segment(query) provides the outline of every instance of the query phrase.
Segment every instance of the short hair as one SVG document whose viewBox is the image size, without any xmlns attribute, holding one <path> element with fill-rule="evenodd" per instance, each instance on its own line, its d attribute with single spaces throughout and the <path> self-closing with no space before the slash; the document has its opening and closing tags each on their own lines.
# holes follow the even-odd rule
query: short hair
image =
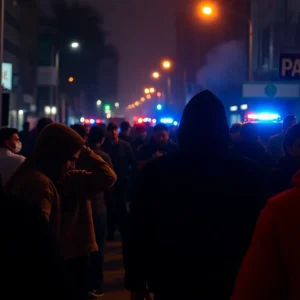
<svg viewBox="0 0 300 300">
<path fill-rule="evenodd" d="M 283 121 L 283 129 L 286 130 L 290 127 L 291 127 L 294 122 L 296 122 L 296 117 L 293 115 L 289 115 L 285 117 Z"/>
<path fill-rule="evenodd" d="M 233 134 L 236 133 L 240 132 L 243 124 L 240 122 L 236 122 L 238 123 L 234 123 L 231 127 L 229 132 Z"/>
<path fill-rule="evenodd" d="M 97 125 L 91 128 L 88 138 L 88 144 L 95 144 L 99 143 L 102 139 L 104 139 L 106 134 L 105 130 L 101 127 Z"/>
<path fill-rule="evenodd" d="M 167 131 L 168 133 L 168 128 L 166 124 L 161 123 L 157 124 L 154 128 L 154 132 L 161 131 Z"/>
<path fill-rule="evenodd" d="M 79 124 L 73 124 L 75 125 L 71 125 L 71 128 L 75 131 L 84 139 L 86 137 L 86 133 L 85 128 L 83 125 Z"/>
<path fill-rule="evenodd" d="M 53 120 L 50 118 L 42 117 L 44 118 L 39 119 L 38 123 L 37 124 L 36 128 L 38 131 L 39 132 L 40 132 L 48 125 L 53 123 Z"/>
<path fill-rule="evenodd" d="M 5 147 L 5 143 L 6 141 L 11 139 L 14 134 L 18 134 L 18 130 L 14 128 L 3 128 L 1 129 L 0 130 L 0 147 Z"/>
<path fill-rule="evenodd" d="M 250 141 L 257 140 L 259 136 L 259 131 L 257 125 L 253 123 L 249 122 L 248 123 L 244 123 L 241 128 L 240 135 L 241 133 L 241 139 L 245 141 Z"/>
<path fill-rule="evenodd" d="M 295 125 L 294 125 L 288 129 L 288 130 L 285 135 L 283 146 L 283 148 L 286 154 L 288 154 L 287 151 L 287 147 L 293 145 L 297 139 L 300 139 L 300 123 L 299 123 Z"/>
<path fill-rule="evenodd" d="M 110 122 L 107 127 L 107 131 L 111 131 L 117 129 L 118 129 L 118 127 L 116 123 Z"/>
<path fill-rule="evenodd" d="M 130 123 L 126 121 L 123 121 L 120 126 L 120 128 L 122 132 L 127 131 L 130 127 L 131 129 Z"/>
</svg>

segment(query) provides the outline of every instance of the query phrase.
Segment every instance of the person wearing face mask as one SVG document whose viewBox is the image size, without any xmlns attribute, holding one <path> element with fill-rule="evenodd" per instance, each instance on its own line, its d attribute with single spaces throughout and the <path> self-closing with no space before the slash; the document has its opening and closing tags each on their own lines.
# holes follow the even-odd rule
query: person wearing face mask
<svg viewBox="0 0 300 300">
<path fill-rule="evenodd" d="M 22 145 L 18 133 L 18 129 L 8 128 L 4 128 L 0 130 L 0 175 L 2 179 L 2 183 L 4 186 L 18 168 L 24 161 L 26 157 L 16 154 L 21 151 Z"/>
</svg>

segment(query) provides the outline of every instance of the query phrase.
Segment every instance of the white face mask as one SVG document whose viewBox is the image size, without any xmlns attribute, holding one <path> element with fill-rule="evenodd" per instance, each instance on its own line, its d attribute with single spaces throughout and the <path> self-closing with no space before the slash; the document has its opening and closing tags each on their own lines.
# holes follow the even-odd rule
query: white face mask
<svg viewBox="0 0 300 300">
<path fill-rule="evenodd" d="M 16 143 L 16 146 L 14 150 L 15 153 L 19 153 L 21 151 L 22 147 L 22 143 L 21 142 L 17 142 L 19 143 Z"/>
</svg>

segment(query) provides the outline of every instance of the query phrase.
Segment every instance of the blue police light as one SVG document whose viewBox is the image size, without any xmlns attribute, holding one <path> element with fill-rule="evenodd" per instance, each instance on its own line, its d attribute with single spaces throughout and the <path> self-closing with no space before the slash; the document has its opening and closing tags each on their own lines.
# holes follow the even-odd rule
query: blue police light
<svg viewBox="0 0 300 300">
<path fill-rule="evenodd" d="M 273 121 L 280 120 L 280 115 L 272 113 L 265 113 L 253 114 L 251 113 L 247 115 L 248 119 L 248 120 L 265 121 Z"/>
<path fill-rule="evenodd" d="M 162 110 L 162 106 L 163 105 L 159 104 L 156 106 L 157 110 Z"/>
<path fill-rule="evenodd" d="M 176 122 L 175 120 L 173 123 L 174 126 L 177 126 L 178 124 L 177 120 Z"/>
<path fill-rule="evenodd" d="M 95 124 L 95 120 L 94 119 L 90 119 L 90 124 Z"/>
<path fill-rule="evenodd" d="M 171 124 L 175 121 L 171 118 L 162 118 L 161 120 L 160 118 L 160 122 L 166 124 Z"/>
</svg>

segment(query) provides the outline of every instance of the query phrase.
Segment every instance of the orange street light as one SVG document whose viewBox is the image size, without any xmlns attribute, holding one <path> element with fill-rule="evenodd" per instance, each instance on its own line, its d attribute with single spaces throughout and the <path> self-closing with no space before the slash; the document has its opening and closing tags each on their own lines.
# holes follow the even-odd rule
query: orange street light
<svg viewBox="0 0 300 300">
<path fill-rule="evenodd" d="M 149 94 L 145 97 L 149 100 L 151 99 L 151 95 Z"/>
<path fill-rule="evenodd" d="M 152 76 L 154 79 L 158 79 L 160 76 L 159 72 L 154 72 L 153 71 Z"/>
<path fill-rule="evenodd" d="M 150 93 L 154 93 L 155 91 L 155 87 L 154 89 L 153 87 L 149 89 Z"/>
<path fill-rule="evenodd" d="M 145 98 L 143 97 L 141 97 L 140 100 L 141 102 L 145 102 Z"/>
<path fill-rule="evenodd" d="M 140 105 L 139 101 L 135 101 L 134 105 L 135 103 L 135 106 L 139 106 Z"/>
<path fill-rule="evenodd" d="M 161 92 L 157 92 L 157 97 L 161 97 L 162 96 Z"/>
<path fill-rule="evenodd" d="M 149 88 L 145 88 L 144 91 L 145 94 L 149 94 L 150 92 Z"/>
<path fill-rule="evenodd" d="M 202 9 L 202 13 L 206 15 L 210 15 L 214 12 L 213 11 L 212 7 L 208 6 L 204 6 Z"/>
<path fill-rule="evenodd" d="M 172 65 L 171 61 L 167 60 L 164 60 L 162 63 L 162 65 L 163 69 L 167 70 L 171 68 L 172 66 Z"/>
<path fill-rule="evenodd" d="M 71 84 L 72 83 L 74 82 L 74 77 L 69 77 L 68 80 Z"/>
</svg>

